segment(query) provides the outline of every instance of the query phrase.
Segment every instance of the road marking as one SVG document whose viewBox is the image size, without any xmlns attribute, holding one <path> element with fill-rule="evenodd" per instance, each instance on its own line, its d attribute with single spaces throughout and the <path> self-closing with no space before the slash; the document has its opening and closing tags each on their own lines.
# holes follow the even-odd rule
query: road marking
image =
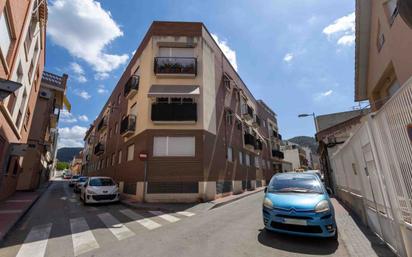
<svg viewBox="0 0 412 257">
<path fill-rule="evenodd" d="M 17 200 L 8 200 L 5 202 L 16 203 L 31 202 L 34 200 L 19 200 L 15 199 Z"/>
<path fill-rule="evenodd" d="M 67 200 L 67 197 L 64 196 L 64 197 L 59 198 L 62 200 Z"/>
<path fill-rule="evenodd" d="M 177 214 L 184 215 L 182 216 L 190 217 L 195 215 L 195 213 L 184 211 L 179 211 L 181 212 L 177 212 Z"/>
<path fill-rule="evenodd" d="M 121 212 L 121 213 L 133 220 L 134 220 L 141 225 L 150 230 L 156 229 L 157 228 L 162 226 L 160 224 L 155 222 L 148 218 L 145 218 L 142 216 L 129 209 L 124 209 L 119 211 Z"/>
<path fill-rule="evenodd" d="M 87 225 L 86 221 L 83 217 L 79 217 L 81 218 L 70 219 L 70 223 L 71 227 L 72 237 L 74 253 L 75 256 L 85 253 L 94 249 L 100 248 L 99 247 L 99 245 L 96 240 L 93 234 L 90 230 L 88 225 Z"/>
<path fill-rule="evenodd" d="M 21 208 L 20 210 L 2 210 L 1 209 L 0 214 L 7 214 L 18 213 L 22 212 Z"/>
<path fill-rule="evenodd" d="M 69 201 L 73 203 L 78 202 L 78 200 L 76 199 L 69 199 Z"/>
<path fill-rule="evenodd" d="M 118 240 L 121 240 L 132 236 L 136 234 L 130 230 L 109 213 L 104 213 L 98 214 L 99 218 Z"/>
<path fill-rule="evenodd" d="M 175 222 L 179 221 L 180 219 L 171 215 L 163 213 L 164 212 L 158 211 L 148 211 L 152 214 L 158 216 L 158 217 L 163 219 L 167 221 L 172 223 Z"/>
<path fill-rule="evenodd" d="M 43 257 L 45 254 L 47 244 L 51 229 L 52 225 L 51 223 L 48 224 L 36 226 L 31 229 L 19 251 L 15 257 Z"/>
</svg>

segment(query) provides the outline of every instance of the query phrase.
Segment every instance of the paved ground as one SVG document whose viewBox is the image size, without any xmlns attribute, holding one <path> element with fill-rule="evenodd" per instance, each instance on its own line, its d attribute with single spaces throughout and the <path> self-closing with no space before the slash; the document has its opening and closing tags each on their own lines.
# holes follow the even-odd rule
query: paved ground
<svg viewBox="0 0 412 257">
<path fill-rule="evenodd" d="M 131 209 L 120 204 L 114 205 L 86 206 L 79 202 L 78 195 L 73 194 L 66 182 L 56 181 L 51 185 L 26 216 L 8 236 L 0 249 L 0 257 L 15 256 L 23 257 L 60 256 L 177 256 L 175 257 L 194 256 L 310 256 L 316 255 L 333 256 L 350 256 L 346 246 L 351 241 L 343 242 L 341 240 L 337 243 L 330 240 L 292 237 L 267 232 L 262 229 L 261 209 L 262 193 L 258 193 L 215 209 L 199 208 L 195 211 L 166 213 L 157 211 Z"/>
</svg>

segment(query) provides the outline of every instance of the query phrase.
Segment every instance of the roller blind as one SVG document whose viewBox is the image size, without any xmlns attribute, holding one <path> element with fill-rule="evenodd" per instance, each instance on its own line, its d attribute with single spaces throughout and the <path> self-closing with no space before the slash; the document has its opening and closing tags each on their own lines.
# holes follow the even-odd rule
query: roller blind
<svg viewBox="0 0 412 257">
<path fill-rule="evenodd" d="M 191 157 L 195 156 L 195 137 L 154 137 L 153 155 L 158 157 L 165 156 L 174 156 L 179 157 L 186 156 Z"/>
<path fill-rule="evenodd" d="M 160 47 L 159 50 L 159 57 L 194 57 L 194 48 L 178 48 L 164 47 Z"/>
</svg>

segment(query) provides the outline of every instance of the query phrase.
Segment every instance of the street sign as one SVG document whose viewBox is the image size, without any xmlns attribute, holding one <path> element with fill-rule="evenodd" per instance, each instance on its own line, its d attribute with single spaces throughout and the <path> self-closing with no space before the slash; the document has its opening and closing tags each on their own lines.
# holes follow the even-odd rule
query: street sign
<svg viewBox="0 0 412 257">
<path fill-rule="evenodd" d="M 139 159 L 142 161 L 146 161 L 148 157 L 148 153 L 143 151 L 139 153 Z"/>
</svg>

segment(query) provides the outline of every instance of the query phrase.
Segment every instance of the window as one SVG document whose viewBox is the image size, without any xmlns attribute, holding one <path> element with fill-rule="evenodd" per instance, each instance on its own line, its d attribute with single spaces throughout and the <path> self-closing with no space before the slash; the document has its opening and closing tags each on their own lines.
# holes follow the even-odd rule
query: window
<svg viewBox="0 0 412 257">
<path fill-rule="evenodd" d="M 266 121 L 264 119 L 263 122 L 262 121 L 263 124 L 264 129 L 266 126 Z"/>
<path fill-rule="evenodd" d="M 117 101 L 118 105 L 120 105 L 121 101 L 121 94 L 118 94 Z"/>
<path fill-rule="evenodd" d="M 154 137 L 153 150 L 153 156 L 161 157 L 168 156 L 182 156 L 195 157 L 195 137 Z"/>
<path fill-rule="evenodd" d="M 118 154 L 118 164 L 120 164 L 122 159 L 122 151 L 120 150 Z"/>
<path fill-rule="evenodd" d="M 232 147 L 228 147 L 227 150 L 227 160 L 231 162 L 233 161 L 233 151 Z"/>
<path fill-rule="evenodd" d="M 5 6 L 0 18 L 0 49 L 3 55 L 3 58 L 6 59 L 9 51 L 10 46 L 12 39 L 10 28 L 7 11 L 6 12 L 7 6 Z"/>
<path fill-rule="evenodd" d="M 255 156 L 255 162 L 254 160 L 255 166 L 256 168 L 260 168 L 260 164 L 259 157 L 257 156 Z"/>
<path fill-rule="evenodd" d="M 106 159 L 106 167 L 109 167 L 110 165 L 110 159 L 108 156 Z"/>
<path fill-rule="evenodd" d="M 127 149 L 127 161 L 132 161 L 134 158 L 134 144 L 130 145 L 129 145 Z"/>
<path fill-rule="evenodd" d="M 223 84 L 228 91 L 230 91 L 231 87 L 230 83 L 230 79 L 226 76 L 224 76 L 223 79 Z"/>
<path fill-rule="evenodd" d="M 111 161 L 111 165 L 114 166 L 115 164 L 115 160 L 116 162 L 115 157 L 115 153 L 112 153 Z"/>
<path fill-rule="evenodd" d="M 239 151 L 239 164 L 242 165 L 243 165 L 243 152 Z"/>
<path fill-rule="evenodd" d="M 117 121 L 115 124 L 115 134 L 118 133 L 118 126 L 119 128 Z"/>
<path fill-rule="evenodd" d="M 245 154 L 245 160 L 246 166 L 250 166 L 250 158 L 249 154 Z"/>
<path fill-rule="evenodd" d="M 194 57 L 194 48 L 180 48 L 164 47 L 160 47 L 159 50 L 159 57 Z"/>
<path fill-rule="evenodd" d="M 226 124 L 228 125 L 232 125 L 233 123 L 233 112 L 230 110 L 226 110 Z"/>
</svg>

